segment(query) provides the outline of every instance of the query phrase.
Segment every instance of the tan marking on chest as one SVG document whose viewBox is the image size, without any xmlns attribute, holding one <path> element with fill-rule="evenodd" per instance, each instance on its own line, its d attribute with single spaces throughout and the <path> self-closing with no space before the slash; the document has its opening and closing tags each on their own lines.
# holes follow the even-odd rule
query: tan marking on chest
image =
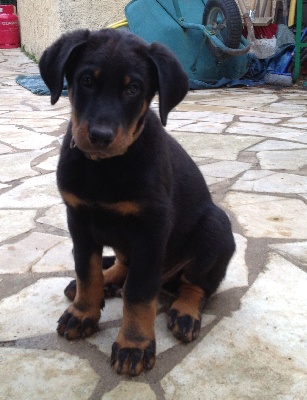
<svg viewBox="0 0 307 400">
<path fill-rule="evenodd" d="M 121 201 L 119 202 L 113 203 L 107 204 L 109 203 L 100 203 L 101 206 L 105 209 L 116 212 L 123 215 L 136 215 L 140 213 L 141 209 L 140 205 L 138 203 L 130 201 Z"/>
<path fill-rule="evenodd" d="M 75 195 L 71 193 L 65 191 L 61 191 L 61 195 L 65 203 L 66 203 L 72 207 L 75 208 L 82 205 L 88 205 L 88 202 L 84 201 L 86 200 L 81 199 Z"/>
<path fill-rule="evenodd" d="M 67 192 L 65 191 L 61 191 L 61 195 L 66 204 L 74 208 L 81 206 L 87 206 L 89 207 L 94 206 L 98 206 L 106 210 L 108 210 L 124 215 L 136 215 L 140 213 L 141 209 L 140 205 L 138 203 L 131 201 L 121 201 L 113 203 L 95 202 L 91 202 L 80 198 L 72 193 Z"/>
</svg>

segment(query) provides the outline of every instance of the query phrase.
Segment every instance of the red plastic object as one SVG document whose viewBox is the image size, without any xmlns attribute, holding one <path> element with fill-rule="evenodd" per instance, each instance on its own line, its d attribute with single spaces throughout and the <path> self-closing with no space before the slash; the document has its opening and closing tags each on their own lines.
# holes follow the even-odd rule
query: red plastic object
<svg viewBox="0 0 307 400">
<path fill-rule="evenodd" d="M 14 5 L 0 5 L 0 49 L 16 48 L 20 47 L 20 37 L 18 17 L 15 13 Z"/>
</svg>

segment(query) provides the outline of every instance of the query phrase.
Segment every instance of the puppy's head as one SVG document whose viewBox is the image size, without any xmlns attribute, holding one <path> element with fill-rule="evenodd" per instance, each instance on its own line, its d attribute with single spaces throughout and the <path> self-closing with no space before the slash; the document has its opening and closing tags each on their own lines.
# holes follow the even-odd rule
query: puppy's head
<svg viewBox="0 0 307 400">
<path fill-rule="evenodd" d="M 171 109 L 181 101 L 187 92 L 188 86 L 187 77 L 176 58 L 165 46 L 155 43 L 150 45 L 131 33 L 110 29 L 105 29 L 100 31 L 79 30 L 64 35 L 44 52 L 39 64 L 41 75 L 51 93 L 51 103 L 55 105 L 61 94 L 64 76 L 68 84 L 69 96 L 72 107 L 72 133 L 77 147 L 94 158 L 106 158 L 124 154 L 128 148 L 138 137 L 142 131 L 148 108 L 153 97 L 158 90 L 159 96 L 159 111 L 162 124 L 166 125 L 167 116 Z"/>
</svg>

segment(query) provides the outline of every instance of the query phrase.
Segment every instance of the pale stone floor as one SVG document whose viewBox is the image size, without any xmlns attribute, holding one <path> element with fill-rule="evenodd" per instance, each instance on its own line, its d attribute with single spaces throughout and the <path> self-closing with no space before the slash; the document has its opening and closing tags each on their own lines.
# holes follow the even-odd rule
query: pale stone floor
<svg viewBox="0 0 307 400">
<path fill-rule="evenodd" d="M 70 241 L 65 219 L 65 212 L 55 185 L 55 171 L 60 143 L 69 117 L 68 98 L 63 98 L 52 108 L 48 97 L 35 96 L 15 83 L 16 75 L 37 73 L 37 67 L 18 50 L 0 50 L 0 399 L 98 399 L 164 399 L 168 400 L 205 399 L 273 399 L 286 400 L 307 398 L 307 168 L 307 93 L 299 88 L 276 89 L 267 87 L 211 90 L 191 92 L 169 117 L 168 129 L 194 158 L 205 176 L 215 199 L 231 216 L 237 244 L 237 252 L 231 263 L 225 281 L 205 309 L 201 335 L 197 341 L 188 345 L 179 344 L 166 329 L 165 307 L 160 307 L 156 323 L 158 357 L 155 368 L 137 378 L 122 377 L 115 374 L 110 366 L 110 348 L 120 326 L 122 311 L 121 298 L 108 301 L 100 323 L 100 331 L 90 339 L 71 342 L 57 336 L 55 331 L 57 320 L 68 304 L 63 294 L 64 287 L 74 275 Z"/>
</svg>

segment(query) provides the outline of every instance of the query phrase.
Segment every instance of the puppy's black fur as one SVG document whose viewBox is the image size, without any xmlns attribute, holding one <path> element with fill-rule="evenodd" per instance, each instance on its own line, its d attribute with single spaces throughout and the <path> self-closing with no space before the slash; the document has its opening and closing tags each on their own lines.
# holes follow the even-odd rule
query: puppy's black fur
<svg viewBox="0 0 307 400">
<path fill-rule="evenodd" d="M 214 292 L 225 275 L 226 269 L 235 247 L 229 219 L 224 212 L 213 203 L 204 179 L 193 161 L 176 141 L 161 126 L 166 125 L 167 115 L 186 95 L 188 87 L 187 77 L 173 54 L 163 46 L 155 43 L 150 45 L 130 33 L 106 29 L 94 32 L 83 30 L 73 32 L 63 36 L 45 51 L 40 62 L 41 74 L 51 92 L 52 104 L 56 103 L 61 93 L 64 76 L 67 80 L 72 111 L 72 116 L 62 147 L 57 173 L 58 188 L 67 207 L 68 223 L 73 242 L 77 281 L 65 292 L 74 301 L 59 320 L 58 333 L 71 339 L 90 335 L 96 330 L 104 295 L 102 286 L 123 285 L 124 312 L 122 327 L 112 349 L 112 364 L 117 372 L 137 375 L 144 369 L 152 369 L 155 359 L 155 343 L 154 326 L 156 299 L 162 283 L 176 279 L 180 282 L 177 299 L 170 308 L 168 326 L 175 336 L 186 342 L 196 339 L 200 329 L 201 307 L 203 300 Z M 101 273 L 103 246 L 113 246 L 117 257 L 112 267 Z M 148 108 L 155 92 L 159 93 L 159 117 Z"/>
</svg>

